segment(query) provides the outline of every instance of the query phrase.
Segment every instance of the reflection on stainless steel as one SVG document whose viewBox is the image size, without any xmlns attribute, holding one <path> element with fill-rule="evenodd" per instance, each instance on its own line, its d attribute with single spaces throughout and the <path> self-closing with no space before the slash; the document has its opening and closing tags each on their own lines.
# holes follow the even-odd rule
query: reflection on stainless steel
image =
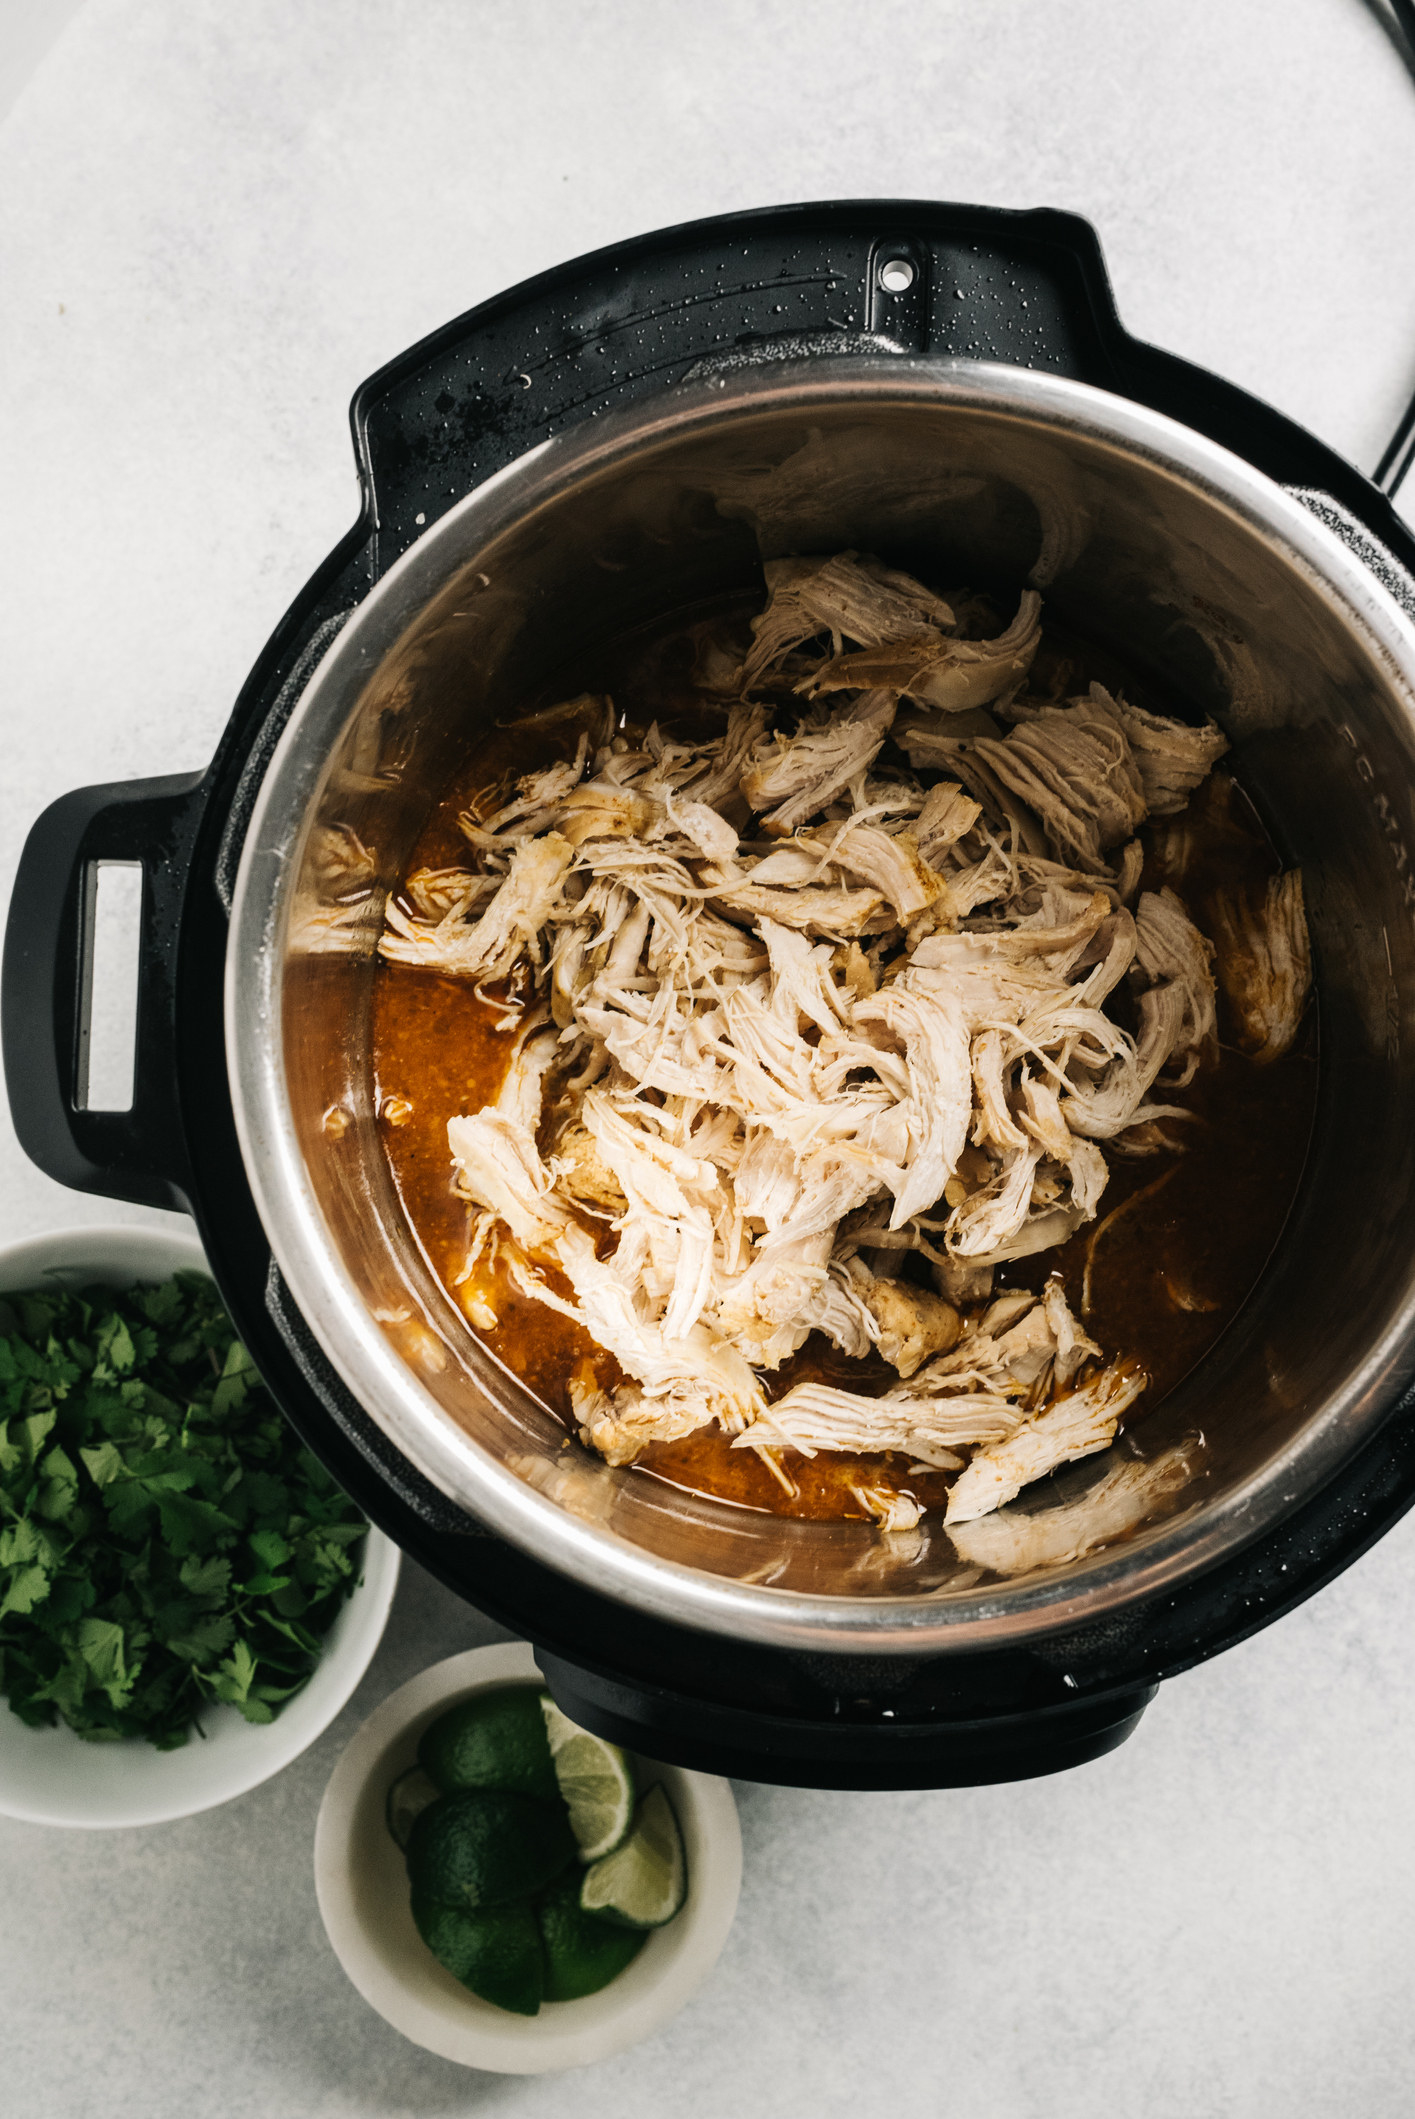
<svg viewBox="0 0 1415 2119">
<path fill-rule="evenodd" d="M 1311 511 L 1216 446 L 1141 408 L 1053 377 L 974 364 L 844 359 L 703 377 L 617 418 L 571 432 L 496 476 L 431 529 L 343 628 L 297 706 L 261 791 L 241 864 L 228 969 L 229 1056 L 244 1151 L 274 1253 L 306 1320 L 351 1388 L 397 1445 L 448 1495 L 571 1578 L 690 1625 L 807 1648 L 942 1650 L 1017 1640 L 1098 1617 L 1215 1563 L 1300 1503 L 1373 1428 L 1415 1366 L 1415 1278 L 1406 1205 L 1415 1176 L 1415 1049 L 1407 1029 L 1415 1002 L 1415 630 L 1375 574 Z M 450 770 L 487 727 L 575 682 L 565 645 L 606 641 L 645 620 L 759 586 L 762 557 L 850 548 L 873 550 L 929 579 L 1045 585 L 1049 607 L 1219 721 L 1287 864 L 1303 868 L 1320 986 L 1323 1086 L 1316 1144 L 1291 1225 L 1258 1291 L 1205 1362 L 1145 1426 L 1154 1455 L 1202 1428 L 1208 1446 L 1181 1512 L 1095 1553 L 1009 1583 L 980 1583 L 937 1525 L 883 1539 L 866 1523 L 792 1521 L 727 1506 L 585 1460 L 555 1419 L 479 1344 L 429 1268 L 398 1204 L 380 1146 L 368 1052 L 374 935 L 366 921 L 334 918 L 339 948 L 300 951 L 300 917 L 330 901 L 330 832 L 363 849 L 382 884 L 399 873 Z"/>
</svg>

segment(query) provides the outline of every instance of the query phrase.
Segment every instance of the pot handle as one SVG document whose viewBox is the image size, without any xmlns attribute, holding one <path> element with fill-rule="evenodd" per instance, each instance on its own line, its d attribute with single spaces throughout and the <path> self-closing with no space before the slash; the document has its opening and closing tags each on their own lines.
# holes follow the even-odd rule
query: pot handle
<svg viewBox="0 0 1415 2119">
<path fill-rule="evenodd" d="M 145 1205 L 187 1211 L 190 1178 L 177 1088 L 175 995 L 178 930 L 190 851 L 204 803 L 201 775 L 182 775 L 76 789 L 51 804 L 33 825 L 22 853 L 9 909 L 0 982 L 0 1008 L 5 1076 L 17 1134 L 26 1153 L 47 1174 L 69 1187 Z M 87 1109 L 87 1065 L 97 871 L 109 862 L 141 866 L 143 876 L 132 1104 L 128 1110 Z"/>
</svg>

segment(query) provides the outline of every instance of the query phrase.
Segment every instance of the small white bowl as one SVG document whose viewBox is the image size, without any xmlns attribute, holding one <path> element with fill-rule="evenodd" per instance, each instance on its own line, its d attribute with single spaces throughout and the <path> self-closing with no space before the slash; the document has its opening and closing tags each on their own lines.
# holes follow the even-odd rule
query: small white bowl
<svg viewBox="0 0 1415 2119">
<path fill-rule="evenodd" d="M 87 1743 L 63 1725 L 37 1730 L 25 1726 L 0 1697 L 0 1813 L 32 1823 L 84 1828 L 132 1827 L 171 1821 L 217 1806 L 263 1783 L 302 1753 L 334 1719 L 358 1685 L 381 1639 L 398 1580 L 401 1553 L 383 1534 L 370 1527 L 363 1554 L 363 1579 L 339 1610 L 311 1679 L 271 1724 L 251 1725 L 232 1706 L 215 1706 L 201 1716 L 206 1739 L 193 1735 L 184 1748 L 164 1753 L 139 1740 Z M 160 1282 L 181 1268 L 210 1272 L 196 1234 L 137 1225 L 67 1229 L 0 1248 L 0 1293 L 51 1285 L 70 1288 L 98 1283 L 115 1286 Z"/>
<path fill-rule="evenodd" d="M 730 1932 L 740 1890 L 741 1842 L 735 1802 L 726 1780 L 636 1757 L 638 1786 L 662 1782 L 683 1829 L 689 1893 L 676 1919 L 652 1932 L 628 1968 L 598 1993 L 569 2002 L 545 2003 L 536 2017 L 513 2016 L 472 1995 L 434 1960 L 413 1925 L 404 1857 L 385 1826 L 385 1800 L 390 1783 L 415 1762 L 420 1733 L 444 1709 L 483 1690 L 512 1683 L 544 1683 L 529 1644 L 514 1643 L 470 1651 L 438 1663 L 390 1696 L 354 1736 L 330 1778 L 316 1826 L 314 1880 L 328 1938 L 347 1975 L 366 2001 L 407 2038 L 446 2059 L 485 2070 L 528 2075 L 600 2061 L 640 2041 L 676 2014 L 711 1972 Z"/>
</svg>

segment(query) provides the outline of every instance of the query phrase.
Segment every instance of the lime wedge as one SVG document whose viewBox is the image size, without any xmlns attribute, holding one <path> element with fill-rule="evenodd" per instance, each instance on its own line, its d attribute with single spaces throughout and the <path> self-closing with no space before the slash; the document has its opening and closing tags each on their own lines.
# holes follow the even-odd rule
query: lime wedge
<svg viewBox="0 0 1415 2119">
<path fill-rule="evenodd" d="M 572 1723 L 546 1694 L 541 1695 L 541 1703 L 558 1789 L 569 1810 L 570 1824 L 583 1862 L 590 1863 L 611 1852 L 624 1838 L 633 1815 L 635 1792 L 632 1770 L 623 1750 Z"/>
<path fill-rule="evenodd" d="M 638 1809 L 632 1831 L 624 1843 L 588 1868 L 582 1881 L 580 1899 L 582 1910 L 630 1928 L 645 1929 L 662 1926 L 680 1911 L 686 1895 L 686 1863 L 678 1822 L 662 1786 L 650 1787 Z"/>
<path fill-rule="evenodd" d="M 414 1890 L 419 1896 L 466 1912 L 497 1907 L 535 1893 L 574 1861 L 576 1848 L 562 1808 L 510 1792 L 474 1789 L 441 1796 L 419 1814 L 412 1827 L 406 1851 L 407 1870 Z"/>
<path fill-rule="evenodd" d="M 389 1788 L 385 1804 L 385 1818 L 390 1834 L 400 1848 L 406 1850 L 413 1826 L 418 1816 L 439 1797 L 440 1790 L 421 1766 L 414 1766 L 398 1777 Z"/>
<path fill-rule="evenodd" d="M 646 1936 L 583 1911 L 579 1902 L 580 1874 L 572 1871 L 553 1883 L 535 1902 L 545 1960 L 544 1998 L 548 2001 L 569 2001 L 600 1991 L 621 1973 L 641 1949 Z"/>
<path fill-rule="evenodd" d="M 525 1902 L 476 1912 L 460 1911 L 413 1893 L 412 1914 L 423 1941 L 446 1970 L 473 1993 L 507 2011 L 527 2015 L 537 2014 L 545 1991 L 545 1965 L 539 1926 L 532 1910 Z"/>
</svg>

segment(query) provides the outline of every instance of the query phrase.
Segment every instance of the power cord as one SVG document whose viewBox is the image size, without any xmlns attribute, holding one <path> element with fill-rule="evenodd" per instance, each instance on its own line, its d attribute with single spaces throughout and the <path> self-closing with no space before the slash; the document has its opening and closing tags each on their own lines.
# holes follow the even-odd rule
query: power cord
<svg viewBox="0 0 1415 2119">
<path fill-rule="evenodd" d="M 1409 404 L 1374 472 L 1374 483 L 1393 499 L 1415 462 L 1415 395 Z M 1415 0 L 1390 0 L 1390 4 L 1411 56 L 1415 64 Z"/>
</svg>

